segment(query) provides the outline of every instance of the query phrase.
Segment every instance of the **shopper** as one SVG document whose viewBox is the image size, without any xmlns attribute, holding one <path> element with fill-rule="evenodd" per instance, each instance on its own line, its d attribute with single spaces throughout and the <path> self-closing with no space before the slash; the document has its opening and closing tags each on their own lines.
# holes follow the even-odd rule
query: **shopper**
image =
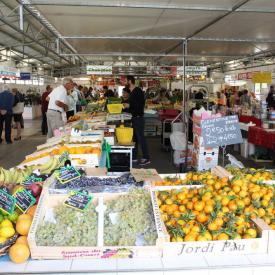
<svg viewBox="0 0 275 275">
<path fill-rule="evenodd" d="M 124 87 L 122 91 L 121 103 L 124 104 L 129 104 L 130 92 L 129 88 L 128 87 Z M 129 108 L 124 108 L 123 106 L 123 112 L 128 112 L 130 111 Z"/>
<path fill-rule="evenodd" d="M 14 95 L 10 92 L 10 88 L 6 85 L 4 85 L 2 90 L 1 88 L 0 93 L 0 145 L 2 142 L 2 134 L 4 123 L 5 125 L 5 139 L 8 145 L 12 143 L 11 137 L 11 133 L 12 113 L 12 109 L 14 102 Z"/>
<path fill-rule="evenodd" d="M 72 93 L 73 93 L 73 92 L 69 90 L 67 93 L 67 99 L 68 107 L 68 111 L 66 113 L 67 120 L 76 113 L 76 104 L 77 102 L 75 98 Z"/>
<path fill-rule="evenodd" d="M 274 86 L 270 86 L 270 90 L 266 99 L 267 105 L 268 108 L 273 109 L 275 110 L 275 91 Z"/>
<path fill-rule="evenodd" d="M 52 91 L 52 87 L 49 85 L 47 85 L 46 88 L 45 92 L 42 95 L 41 103 L 42 119 L 42 123 L 41 127 L 42 133 L 43 135 L 47 135 L 48 130 L 47 123 L 47 115 L 48 105 L 49 103 L 47 99 L 49 95 Z"/>
<path fill-rule="evenodd" d="M 16 141 L 21 140 L 21 123 L 23 115 L 24 109 L 24 98 L 21 93 L 16 89 L 18 88 L 13 88 L 12 91 L 14 97 L 13 114 L 13 118 L 16 126 L 17 132 L 17 134 L 15 138 L 13 139 Z"/>
<path fill-rule="evenodd" d="M 132 76 L 127 76 L 127 83 L 131 93 L 130 92 L 129 104 L 124 103 L 124 107 L 129 109 L 129 110 L 132 115 L 132 124 L 134 131 L 134 135 L 135 147 L 133 151 L 133 162 L 138 162 L 138 147 L 140 144 L 142 151 L 143 157 L 140 162 L 140 165 L 146 165 L 150 163 L 150 159 L 148 149 L 147 143 L 146 139 L 144 135 L 144 113 L 145 99 L 143 91 L 139 88 L 135 86 L 135 78 Z"/>
<path fill-rule="evenodd" d="M 240 105 L 244 106 L 246 105 L 250 107 L 251 105 L 251 99 L 249 95 L 248 94 L 248 90 L 245 89 L 243 92 L 243 94 L 240 99 Z"/>
<path fill-rule="evenodd" d="M 77 83 L 74 83 L 74 87 L 72 93 L 72 95 L 76 101 L 76 112 L 80 112 L 81 110 L 81 97 L 82 99 L 81 93 L 78 87 Z"/>
<path fill-rule="evenodd" d="M 58 129 L 63 126 L 64 126 L 64 123 L 61 115 L 68 111 L 67 98 L 67 91 L 73 89 L 74 85 L 74 84 L 71 78 L 64 78 L 63 80 L 63 84 L 54 89 L 53 90 L 49 96 L 49 102 L 47 114 L 48 135 L 48 139 L 49 138 L 53 137 L 54 133 L 54 130 Z"/>
</svg>

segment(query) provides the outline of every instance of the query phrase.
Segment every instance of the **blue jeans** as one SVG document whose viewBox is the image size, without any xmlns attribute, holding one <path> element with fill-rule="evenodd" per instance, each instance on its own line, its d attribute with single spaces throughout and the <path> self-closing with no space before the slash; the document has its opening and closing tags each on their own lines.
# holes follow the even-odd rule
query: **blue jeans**
<svg viewBox="0 0 275 275">
<path fill-rule="evenodd" d="M 136 117 L 132 118 L 132 124 L 134 132 L 134 137 L 135 147 L 133 151 L 133 159 L 137 159 L 138 155 L 138 147 L 140 144 L 142 152 L 144 160 L 145 159 L 150 159 L 148 149 L 147 143 L 146 139 L 144 135 L 144 126 L 145 122 L 143 117 Z"/>
</svg>

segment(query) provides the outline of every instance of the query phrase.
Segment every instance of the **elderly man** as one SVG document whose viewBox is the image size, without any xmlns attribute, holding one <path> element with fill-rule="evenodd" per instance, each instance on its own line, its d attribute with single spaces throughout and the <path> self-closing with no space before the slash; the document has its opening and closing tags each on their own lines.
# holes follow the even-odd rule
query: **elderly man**
<svg viewBox="0 0 275 275">
<path fill-rule="evenodd" d="M 5 84 L 1 90 L 0 88 L 0 145 L 2 142 L 2 136 L 3 126 L 5 122 L 5 139 L 8 145 L 12 143 L 11 136 L 11 130 L 12 114 L 12 110 L 14 102 L 14 97 L 10 90 L 10 88 L 6 85 Z"/>
<path fill-rule="evenodd" d="M 64 78 L 63 81 L 62 85 L 59 86 L 54 89 L 48 97 L 49 98 L 49 102 L 47 114 L 48 135 L 48 139 L 54 136 L 54 130 L 58 129 L 63 126 L 64 126 L 64 123 L 62 118 L 62 114 L 67 112 L 68 111 L 68 107 L 67 92 L 73 89 L 74 85 L 74 84 L 71 78 Z"/>
</svg>

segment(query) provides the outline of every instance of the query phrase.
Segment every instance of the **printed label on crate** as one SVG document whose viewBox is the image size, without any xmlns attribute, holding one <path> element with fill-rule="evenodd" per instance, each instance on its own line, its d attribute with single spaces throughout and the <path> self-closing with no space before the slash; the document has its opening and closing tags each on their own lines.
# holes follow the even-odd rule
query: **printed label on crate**
<svg viewBox="0 0 275 275">
<path fill-rule="evenodd" d="M 211 254 L 236 254 L 255 253 L 257 252 L 262 253 L 266 253 L 267 244 L 267 240 L 262 240 L 260 237 L 255 239 L 248 239 L 238 240 L 234 241 L 234 240 L 221 241 L 201 242 L 193 242 L 173 243 L 173 245 L 169 244 L 164 244 L 164 257 L 177 256 L 181 257 L 185 257 L 188 255 Z"/>
<path fill-rule="evenodd" d="M 15 209 L 16 202 L 15 198 L 3 190 L 0 189 L 0 210 L 1 210 L 6 213 L 12 215 L 14 213 L 14 209 Z"/>
<path fill-rule="evenodd" d="M 19 188 L 13 196 L 16 200 L 16 207 L 21 211 L 24 213 L 33 205 L 35 204 L 36 200 L 29 191 L 22 187 L 23 188 Z"/>
<path fill-rule="evenodd" d="M 243 142 L 239 124 L 239 118 L 235 115 L 233 116 L 229 116 L 211 119 L 203 120 L 201 124 L 204 147 L 213 147 L 224 146 L 234 144 L 239 144 Z"/>
<path fill-rule="evenodd" d="M 65 166 L 67 167 L 63 167 L 56 171 L 54 173 L 56 177 L 59 181 L 61 184 L 65 184 L 71 181 L 80 177 L 81 175 L 77 169 L 75 167 L 71 166 Z"/>
<path fill-rule="evenodd" d="M 81 192 L 73 191 L 71 194 L 63 204 L 69 207 L 83 211 L 89 206 L 91 202 L 93 197 L 87 194 Z"/>
</svg>

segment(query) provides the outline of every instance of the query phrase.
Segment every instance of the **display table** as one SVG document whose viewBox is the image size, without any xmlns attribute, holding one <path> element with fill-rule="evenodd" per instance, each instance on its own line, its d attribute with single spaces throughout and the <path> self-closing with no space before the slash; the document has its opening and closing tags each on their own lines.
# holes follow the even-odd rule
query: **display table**
<svg viewBox="0 0 275 275">
<path fill-rule="evenodd" d="M 41 107 L 41 105 L 34 105 L 30 106 L 26 106 L 24 107 L 23 118 L 26 119 L 33 119 L 38 118 L 42 116 Z"/>
<path fill-rule="evenodd" d="M 158 275 L 166 275 L 179 274 L 183 275 L 191 274 L 210 275 L 232 274 L 258 275 L 262 274 L 271 275 L 275 275 L 275 254 L 262 254 L 258 255 L 250 255 L 246 256 L 236 255 L 229 255 L 225 256 L 217 255 L 209 255 L 203 256 L 197 255 L 193 256 L 166 258 L 127 259 L 111 259 L 67 260 L 31 260 L 23 264 L 14 264 L 6 257 L 0 259 L 0 274 L 40 274 L 44 273 L 57 274 L 106 274 L 113 275 L 121 273 L 121 274 Z"/>
<path fill-rule="evenodd" d="M 261 125 L 261 120 L 253 116 L 245 116 L 241 115 L 239 119 L 239 122 L 247 124 L 251 122 L 257 126 L 260 127 Z"/>
<path fill-rule="evenodd" d="M 274 150 L 275 148 L 275 130 L 269 130 L 254 126 L 255 127 L 249 127 L 248 136 L 248 142 L 253 144 L 259 146 L 270 149 Z"/>
</svg>

